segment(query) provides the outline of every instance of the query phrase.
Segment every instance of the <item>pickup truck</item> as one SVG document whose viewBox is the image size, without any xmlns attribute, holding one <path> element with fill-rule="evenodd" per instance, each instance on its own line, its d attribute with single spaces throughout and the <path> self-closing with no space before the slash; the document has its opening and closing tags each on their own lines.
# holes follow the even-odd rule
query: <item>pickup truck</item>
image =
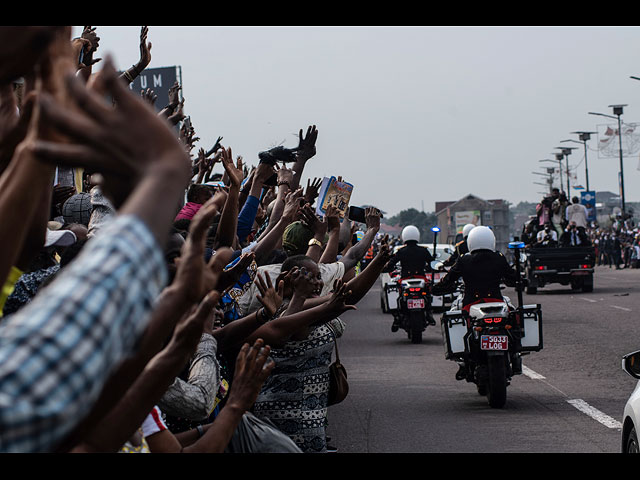
<svg viewBox="0 0 640 480">
<path fill-rule="evenodd" d="M 535 294 L 538 288 L 548 284 L 557 283 L 564 285 L 570 285 L 573 290 L 580 289 L 584 292 L 591 292 L 593 288 L 593 279 L 595 260 L 595 250 L 593 246 L 587 247 L 568 247 L 528 248 L 523 252 L 526 257 L 525 268 L 525 275 L 527 279 L 526 294 Z"/>
</svg>

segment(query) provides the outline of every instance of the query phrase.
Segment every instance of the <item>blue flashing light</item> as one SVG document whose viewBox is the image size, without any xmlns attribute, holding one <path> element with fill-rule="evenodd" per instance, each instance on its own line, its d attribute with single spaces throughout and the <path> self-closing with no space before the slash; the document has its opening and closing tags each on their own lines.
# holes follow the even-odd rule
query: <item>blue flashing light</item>
<svg viewBox="0 0 640 480">
<path fill-rule="evenodd" d="M 431 228 L 431 232 L 432 231 L 437 233 L 438 232 L 440 232 L 440 228 L 436 226 L 435 226 Z"/>
<path fill-rule="evenodd" d="M 510 242 L 509 245 L 509 249 L 520 249 L 525 247 L 525 246 L 524 242 Z"/>
</svg>

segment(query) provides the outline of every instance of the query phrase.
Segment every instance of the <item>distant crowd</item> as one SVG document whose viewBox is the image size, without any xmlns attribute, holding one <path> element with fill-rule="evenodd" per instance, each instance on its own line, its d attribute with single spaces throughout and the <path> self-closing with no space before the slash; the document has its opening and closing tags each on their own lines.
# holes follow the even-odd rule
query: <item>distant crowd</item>
<svg viewBox="0 0 640 480">
<path fill-rule="evenodd" d="M 535 214 L 524 224 L 521 237 L 526 246 L 540 248 L 591 246 L 595 247 L 597 264 L 617 268 L 640 268 L 640 230 L 630 215 L 623 219 L 621 215 L 611 217 L 609 226 L 601 226 L 593 218 L 593 212 L 589 212 L 586 206 L 581 204 L 579 197 L 573 197 L 570 203 L 565 193 L 555 188 L 549 196 L 545 196 L 537 205 Z"/>
</svg>

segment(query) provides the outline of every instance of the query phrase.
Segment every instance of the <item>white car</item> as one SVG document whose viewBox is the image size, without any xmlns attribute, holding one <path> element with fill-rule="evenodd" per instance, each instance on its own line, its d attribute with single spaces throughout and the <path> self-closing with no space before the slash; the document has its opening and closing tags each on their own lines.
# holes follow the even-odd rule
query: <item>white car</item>
<svg viewBox="0 0 640 480">
<path fill-rule="evenodd" d="M 638 382 L 627 402 L 624 409 L 621 447 L 622 453 L 640 453 L 638 438 L 638 433 L 640 426 L 640 382 Z M 640 379 L 640 350 L 623 356 L 622 367 L 625 372 L 636 379 Z"/>
<path fill-rule="evenodd" d="M 385 285 L 391 283 L 393 277 L 388 273 L 381 273 L 381 308 L 384 314 L 396 309 L 397 303 L 397 292 L 393 291 L 389 292 Z M 436 254 L 431 268 L 436 268 L 436 265 L 448 259 L 455 252 L 455 246 L 448 244 L 436 244 Z M 442 296 L 432 296 L 432 305 L 435 310 L 446 310 L 447 306 L 453 301 L 453 295 L 450 294 Z M 434 282 L 437 283 L 447 272 L 434 272 Z M 419 246 L 427 248 L 433 257 L 433 244 L 419 244 Z M 394 246 L 393 255 L 400 249 L 404 247 L 404 245 Z M 432 274 L 427 274 L 429 280 Z"/>
</svg>

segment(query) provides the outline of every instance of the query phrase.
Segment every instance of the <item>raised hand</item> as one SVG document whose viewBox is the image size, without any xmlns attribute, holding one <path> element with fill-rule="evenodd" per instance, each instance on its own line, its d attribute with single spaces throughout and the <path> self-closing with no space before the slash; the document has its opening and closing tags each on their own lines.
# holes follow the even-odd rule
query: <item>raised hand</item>
<svg viewBox="0 0 640 480">
<path fill-rule="evenodd" d="M 137 65 L 138 74 L 148 66 L 151 60 L 151 53 L 152 43 L 150 42 L 147 43 L 148 29 L 147 25 L 141 28 L 140 39 L 140 58 Z"/>
<path fill-rule="evenodd" d="M 157 99 L 157 96 L 154 91 L 149 88 L 145 89 L 147 90 L 141 90 L 141 95 L 142 99 L 146 101 L 152 106 L 154 106 Z"/>
<path fill-rule="evenodd" d="M 323 305 L 331 311 L 336 312 L 336 316 L 348 310 L 355 310 L 358 308 L 354 305 L 345 305 L 348 298 L 352 293 L 347 284 L 340 279 L 337 279 L 334 283 L 334 288 L 330 299 L 326 302 Z"/>
<path fill-rule="evenodd" d="M 290 192 L 286 195 L 285 200 L 285 204 L 284 209 L 281 217 L 291 222 L 297 216 L 300 206 L 299 198 L 300 198 L 302 194 L 302 189 L 300 188 L 294 192 Z"/>
<path fill-rule="evenodd" d="M 31 73 L 38 62 L 46 53 L 49 45 L 54 39 L 57 33 L 64 30 L 65 26 L 5 26 L 0 29 L 0 84 L 5 84 Z"/>
<path fill-rule="evenodd" d="M 285 280 L 279 280 L 277 290 L 273 285 L 270 277 L 268 273 L 264 273 L 264 278 L 258 274 L 255 280 L 259 293 L 256 297 L 260 303 L 264 306 L 270 317 L 273 317 L 283 303 L 284 290 Z"/>
<path fill-rule="evenodd" d="M 308 204 L 309 202 L 312 206 L 318 196 L 319 192 L 322 182 L 321 178 L 316 177 L 313 181 L 313 184 L 309 178 L 307 182 L 307 187 L 304 194 L 305 200 Z"/>
<path fill-rule="evenodd" d="M 297 160 L 305 162 L 311 158 L 316 154 L 316 146 L 315 146 L 318 134 L 318 132 L 315 125 L 308 127 L 307 132 L 305 137 L 303 137 L 303 131 L 304 130 L 300 129 L 299 134 L 299 143 L 295 150 L 296 154 Z"/>
<path fill-rule="evenodd" d="M 176 80 L 173 86 L 169 88 L 168 95 L 168 105 L 173 111 L 177 108 L 180 103 L 180 97 L 179 93 L 182 88 Z"/>
<path fill-rule="evenodd" d="M 103 59 L 99 58 L 93 59 L 93 57 L 99 46 L 100 37 L 98 37 L 96 31 L 96 27 L 85 26 L 81 35 L 81 38 L 87 42 L 84 50 L 84 54 L 82 63 L 87 66 L 91 66 L 97 63 Z"/>
<path fill-rule="evenodd" d="M 264 344 L 263 339 L 257 339 L 251 348 L 248 343 L 244 344 L 237 357 L 234 373 L 234 375 L 225 408 L 229 408 L 236 409 L 243 412 L 251 408 L 255 402 L 263 384 L 275 366 L 275 362 L 269 357 L 270 351 L 270 347 Z"/>
<path fill-rule="evenodd" d="M 365 211 L 365 217 L 367 229 L 372 229 L 378 231 L 380 228 L 380 221 L 382 214 L 377 208 L 373 207 L 368 207 Z"/>
<path fill-rule="evenodd" d="M 294 173 L 293 170 L 285 167 L 280 167 L 277 171 L 277 181 L 278 185 L 284 184 L 290 187 L 292 182 Z"/>
<path fill-rule="evenodd" d="M 223 148 L 222 151 L 221 161 L 229 179 L 231 186 L 239 189 L 241 185 L 244 178 L 244 174 L 243 169 L 242 157 L 238 157 L 236 166 L 233 162 L 233 157 L 231 147 L 230 147 L 226 149 Z"/>
<path fill-rule="evenodd" d="M 340 217 L 340 213 L 336 206 L 332 204 L 329 204 L 326 209 L 325 214 L 325 220 L 327 224 L 328 231 L 337 230 L 341 229 Z"/>
<path fill-rule="evenodd" d="M 178 178 L 184 178 L 186 188 L 191 172 L 190 159 L 168 124 L 157 116 L 153 109 L 130 91 L 119 78 L 110 59 L 106 59 L 104 68 L 96 76 L 96 83 L 102 84 L 98 90 L 109 94 L 116 103 L 116 109 L 105 102 L 104 97 L 89 89 L 72 74 L 65 76 L 66 91 L 77 109 L 73 112 L 63 107 L 50 95 L 43 92 L 40 96 L 41 115 L 47 126 L 53 128 L 78 143 L 68 144 L 41 141 L 36 143 L 35 152 L 40 159 L 57 165 L 80 166 L 102 174 L 103 178 L 102 187 L 111 198 L 116 207 L 120 206 L 135 186 L 148 175 L 172 172 Z"/>
<path fill-rule="evenodd" d="M 327 232 L 328 228 L 328 223 L 322 221 L 317 217 L 313 208 L 307 203 L 300 208 L 299 212 L 301 216 L 303 223 L 313 231 L 314 236 L 324 238 L 324 236 Z"/>
</svg>

